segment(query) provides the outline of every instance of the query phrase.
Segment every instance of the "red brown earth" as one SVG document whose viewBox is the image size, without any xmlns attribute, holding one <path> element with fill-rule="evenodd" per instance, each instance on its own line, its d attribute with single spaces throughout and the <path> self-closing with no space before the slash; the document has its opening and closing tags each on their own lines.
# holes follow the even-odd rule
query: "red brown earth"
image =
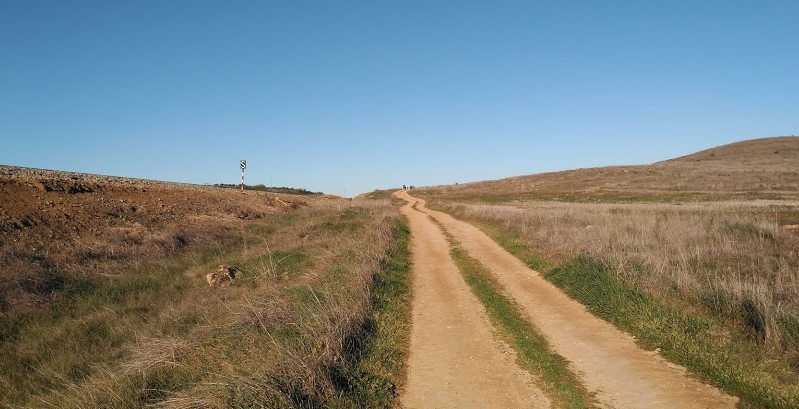
<svg viewBox="0 0 799 409">
<path fill-rule="evenodd" d="M 307 204 L 309 200 L 324 200 L 280 194 L 279 200 L 272 194 L 204 186 L 5 166 L 0 165 L 0 263 L 3 267 L 0 278 L 0 316 L 27 312 L 59 295 L 68 281 L 84 274 L 109 273 L 101 268 L 111 261 L 171 254 L 191 246 L 236 236 L 241 220 L 260 218 L 269 213 L 287 211 Z"/>
</svg>

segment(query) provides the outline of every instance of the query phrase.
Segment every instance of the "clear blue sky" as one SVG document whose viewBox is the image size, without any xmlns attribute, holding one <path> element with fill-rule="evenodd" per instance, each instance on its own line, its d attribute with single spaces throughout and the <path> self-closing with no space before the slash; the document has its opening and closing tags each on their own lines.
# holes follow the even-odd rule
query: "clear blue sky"
<svg viewBox="0 0 799 409">
<path fill-rule="evenodd" d="M 598 1 L 413 1 L 299 1 L 200 1 L 192 0 L 124 1 L 0 0 L 0 164 L 199 183 L 239 182 L 238 160 L 248 159 L 247 181 L 352 196 L 378 188 L 473 181 L 581 167 L 649 163 L 736 141 L 769 136 L 799 134 L 799 1 Z"/>
</svg>

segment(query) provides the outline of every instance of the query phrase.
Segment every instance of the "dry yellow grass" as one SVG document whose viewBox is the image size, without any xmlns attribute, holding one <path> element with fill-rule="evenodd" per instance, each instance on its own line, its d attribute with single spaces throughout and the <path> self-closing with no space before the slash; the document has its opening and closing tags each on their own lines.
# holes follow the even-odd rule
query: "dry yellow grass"
<svg viewBox="0 0 799 409">
<path fill-rule="evenodd" d="M 777 323 L 788 318 L 799 323 L 799 235 L 782 227 L 775 220 L 774 209 L 799 211 L 799 203 L 726 202 L 680 205 L 540 203 L 529 203 L 513 206 L 460 204 L 455 211 L 465 217 L 498 220 L 509 230 L 521 234 L 544 253 L 568 259 L 585 253 L 613 265 L 619 277 L 662 299 L 677 297 L 684 300 L 686 306 L 700 305 L 734 318 L 743 317 L 756 334 L 771 345 L 799 346 L 799 334 L 795 326 L 785 327 Z M 752 316 L 744 317 L 747 308 Z"/>
<path fill-rule="evenodd" d="M 505 179 L 421 189 L 424 193 L 455 200 L 470 200 L 503 201 L 536 199 L 574 201 L 595 201 L 612 202 L 622 197 L 626 201 L 667 201 L 691 199 L 781 198 L 790 199 L 799 199 L 799 137 L 776 137 L 759 139 L 722 146 L 679 158 L 648 165 L 602 167 L 581 169 L 514 177 Z"/>
<path fill-rule="evenodd" d="M 114 274 L 84 274 L 84 279 L 65 289 L 62 297 L 29 314 L 3 321 L 0 354 L 4 368 L 0 381 L 5 392 L 0 405 L 21 405 L 33 407 L 251 407 L 295 407 L 339 405 L 345 407 L 358 395 L 341 382 L 357 384 L 359 374 L 351 373 L 352 354 L 359 353 L 371 307 L 372 279 L 381 269 L 395 241 L 392 229 L 399 221 L 398 211 L 386 201 L 336 201 L 319 201 L 291 213 L 279 213 L 240 223 L 236 241 L 222 240 L 184 250 L 180 256 L 153 254 L 148 260 L 114 261 L 100 270 Z M 233 285 L 224 289 L 209 288 L 204 276 L 224 262 L 241 268 Z"/>
</svg>

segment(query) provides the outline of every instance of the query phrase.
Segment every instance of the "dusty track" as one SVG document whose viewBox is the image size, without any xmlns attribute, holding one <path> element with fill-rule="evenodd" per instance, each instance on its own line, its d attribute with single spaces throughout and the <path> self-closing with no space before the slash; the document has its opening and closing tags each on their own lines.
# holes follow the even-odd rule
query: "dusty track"
<svg viewBox="0 0 799 409">
<path fill-rule="evenodd" d="M 439 228 L 424 214 L 411 208 L 410 202 L 400 210 L 408 217 L 412 231 L 413 283 L 414 303 L 407 385 L 401 399 L 404 408 L 549 408 L 548 400 L 534 385 L 530 376 L 515 364 L 515 353 L 495 336 L 484 309 L 463 280 L 449 255 L 449 245 Z"/>
<path fill-rule="evenodd" d="M 446 214 L 426 209 L 423 201 L 402 192 L 397 195 L 411 203 L 417 203 L 417 209 L 433 217 L 445 226 L 446 230 L 455 237 L 470 254 L 492 271 L 510 297 L 520 304 L 557 352 L 568 360 L 590 392 L 594 393 L 603 407 L 627 408 L 733 408 L 738 399 L 727 395 L 717 389 L 688 377 L 685 369 L 669 363 L 657 354 L 640 349 L 632 337 L 588 313 L 582 305 L 571 299 L 497 244 L 474 226 L 459 221 Z"/>
</svg>

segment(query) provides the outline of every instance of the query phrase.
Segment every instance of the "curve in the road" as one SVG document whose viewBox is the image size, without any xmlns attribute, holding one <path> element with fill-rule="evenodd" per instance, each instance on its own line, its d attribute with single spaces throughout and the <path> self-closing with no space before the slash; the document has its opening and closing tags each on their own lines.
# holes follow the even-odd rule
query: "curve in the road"
<svg viewBox="0 0 799 409">
<path fill-rule="evenodd" d="M 408 219 L 411 230 L 413 272 L 412 287 L 413 300 L 410 351 L 408 362 L 408 378 L 400 399 L 405 409 L 429 408 L 549 408 L 549 400 L 535 385 L 529 374 L 516 365 L 514 351 L 496 337 L 483 307 L 464 282 L 450 256 L 449 244 L 437 225 L 432 222 L 427 215 L 412 209 L 410 202 L 400 210 Z"/>
<path fill-rule="evenodd" d="M 417 204 L 418 210 L 433 217 L 445 227 L 471 255 L 487 267 L 503 286 L 507 294 L 522 307 L 558 353 L 568 360 L 588 389 L 599 401 L 602 406 L 621 408 L 734 408 L 738 399 L 688 376 L 685 369 L 670 363 L 656 353 L 643 350 L 637 346 L 633 337 L 589 313 L 583 305 L 571 299 L 475 227 L 446 214 L 425 208 L 425 202 L 402 192 L 398 196 Z"/>
</svg>

